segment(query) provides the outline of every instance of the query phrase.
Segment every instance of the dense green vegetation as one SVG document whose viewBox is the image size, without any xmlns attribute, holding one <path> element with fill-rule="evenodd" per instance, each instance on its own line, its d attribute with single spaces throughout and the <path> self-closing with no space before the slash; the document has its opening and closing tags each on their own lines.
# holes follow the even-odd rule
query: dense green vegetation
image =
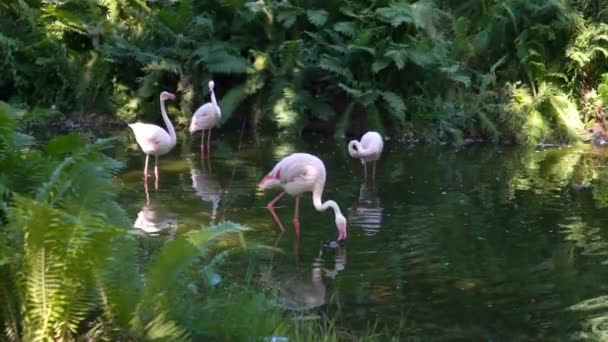
<svg viewBox="0 0 608 342">
<path fill-rule="evenodd" d="M 175 1 L 62 0 L 58 1 L 22 0 L 0 2 L 0 99 L 27 106 L 54 107 L 64 113 L 86 114 L 94 112 L 130 121 L 145 114 L 149 121 L 158 117 L 154 99 L 162 89 L 179 93 L 179 110 L 172 111 L 179 124 L 186 123 L 191 113 L 207 97 L 206 82 L 215 78 L 225 121 L 235 123 L 247 120 L 253 128 L 268 124 L 283 131 L 300 132 L 307 127 L 331 130 L 339 136 L 372 128 L 400 137 L 460 142 L 467 137 L 494 141 L 528 143 L 577 141 L 586 127 L 603 121 L 604 107 L 608 100 L 608 47 L 607 2 L 602 0 L 362 1 L 260 0 Z"/>
</svg>

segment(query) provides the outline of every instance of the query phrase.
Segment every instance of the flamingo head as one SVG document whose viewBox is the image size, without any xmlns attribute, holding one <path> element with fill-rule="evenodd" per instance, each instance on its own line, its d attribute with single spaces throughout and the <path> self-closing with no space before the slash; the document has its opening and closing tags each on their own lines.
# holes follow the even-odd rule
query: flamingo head
<svg viewBox="0 0 608 342">
<path fill-rule="evenodd" d="M 160 99 L 164 101 L 165 100 L 171 100 L 175 99 L 175 95 L 169 92 L 165 91 L 162 91 L 160 95 Z"/>
<path fill-rule="evenodd" d="M 279 184 L 280 184 L 280 178 L 276 175 L 267 175 L 261 179 L 257 186 L 259 190 L 263 191 L 267 189 L 271 188 Z"/>
<path fill-rule="evenodd" d="M 353 140 L 349 142 L 348 147 L 348 151 L 351 157 L 354 158 L 358 158 L 359 156 L 359 142 L 355 140 Z"/>
<path fill-rule="evenodd" d="M 209 81 L 208 85 L 210 93 L 211 92 L 213 92 L 215 83 L 214 82 L 212 79 L 211 81 Z"/>
<path fill-rule="evenodd" d="M 342 241 L 346 240 L 347 234 L 347 221 L 345 217 L 341 214 L 337 214 L 335 220 L 338 231 L 338 241 Z"/>
</svg>

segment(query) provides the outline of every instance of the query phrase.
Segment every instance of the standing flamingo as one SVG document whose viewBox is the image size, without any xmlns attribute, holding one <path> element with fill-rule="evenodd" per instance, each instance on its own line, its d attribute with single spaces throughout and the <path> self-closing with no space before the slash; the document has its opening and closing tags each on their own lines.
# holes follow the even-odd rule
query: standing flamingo
<svg viewBox="0 0 608 342">
<path fill-rule="evenodd" d="M 356 159 L 360 159 L 364 167 L 364 173 L 366 179 L 367 177 L 366 162 L 373 162 L 373 171 L 372 178 L 375 178 L 376 161 L 379 159 L 383 149 L 383 140 L 381 134 L 371 131 L 363 135 L 360 141 L 353 140 L 348 143 L 348 150 L 351 157 Z"/>
<path fill-rule="evenodd" d="M 191 123 L 189 130 L 191 134 L 199 130 L 202 130 L 201 145 L 201 155 L 204 155 L 204 150 L 205 130 L 208 130 L 207 147 L 208 155 L 210 152 L 210 142 L 212 129 L 219 123 L 221 116 L 221 111 L 217 103 L 214 91 L 214 81 L 210 80 L 208 85 L 211 96 L 211 103 L 206 103 L 198 108 L 192 116 Z"/>
<path fill-rule="evenodd" d="M 270 212 L 282 231 L 285 231 L 274 209 L 274 204 L 286 193 L 295 197 L 295 209 L 293 222 L 297 234 L 299 234 L 299 198 L 302 193 L 307 192 L 312 192 L 313 205 L 317 211 L 324 211 L 328 208 L 332 208 L 335 215 L 335 223 L 339 232 L 338 237 L 338 241 L 345 240 L 347 235 L 347 222 L 336 202 L 329 200 L 323 203 L 321 199 L 326 179 L 326 171 L 323 162 L 315 156 L 305 153 L 293 153 L 280 161 L 258 184 L 258 189 L 263 190 L 280 186 L 284 190 L 268 204 L 267 208 Z"/>
<path fill-rule="evenodd" d="M 155 188 L 158 189 L 158 156 L 168 153 L 176 144 L 176 134 L 173 126 L 168 117 L 165 107 L 165 100 L 171 100 L 175 99 L 175 95 L 164 90 L 160 95 L 160 104 L 162 116 L 169 132 L 156 125 L 137 122 L 127 125 L 132 129 L 138 144 L 146 156 L 144 171 L 144 180 L 147 186 L 148 169 L 149 155 L 155 156 Z"/>
</svg>

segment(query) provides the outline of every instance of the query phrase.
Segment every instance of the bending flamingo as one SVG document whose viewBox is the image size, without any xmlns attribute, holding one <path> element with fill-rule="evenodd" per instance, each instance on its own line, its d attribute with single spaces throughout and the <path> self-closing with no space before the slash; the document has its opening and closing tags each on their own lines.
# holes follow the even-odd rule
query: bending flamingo
<svg viewBox="0 0 608 342">
<path fill-rule="evenodd" d="M 175 95 L 164 90 L 160 95 L 160 103 L 162 116 L 169 132 L 156 125 L 137 122 L 127 125 L 132 129 L 138 144 L 146 156 L 144 171 L 144 179 L 147 185 L 149 155 L 155 156 L 155 188 L 158 189 L 158 156 L 168 153 L 176 144 L 176 134 L 173 126 L 168 117 L 165 107 L 164 100 L 173 100 Z"/>
<path fill-rule="evenodd" d="M 373 162 L 373 171 L 372 178 L 375 178 L 376 161 L 379 159 L 383 149 L 383 138 L 379 133 L 371 131 L 363 135 L 360 141 L 353 140 L 348 143 L 348 150 L 351 157 L 356 159 L 360 159 L 364 167 L 364 173 L 366 179 L 367 175 L 366 163 Z"/>
<path fill-rule="evenodd" d="M 295 209 L 293 222 L 297 234 L 299 234 L 299 199 L 301 194 L 305 192 L 312 192 L 313 205 L 317 211 L 324 211 L 329 208 L 333 209 L 335 217 L 335 223 L 338 230 L 338 241 L 345 240 L 347 235 L 347 222 L 336 202 L 329 200 L 323 203 L 321 199 L 326 179 L 326 171 L 323 162 L 315 156 L 305 153 L 294 153 L 282 159 L 259 183 L 257 188 L 264 190 L 280 186 L 284 190 L 268 204 L 267 208 L 270 212 L 282 231 L 285 231 L 274 209 L 274 204 L 286 193 L 295 197 Z"/>
<path fill-rule="evenodd" d="M 202 130 L 201 143 L 201 154 L 204 154 L 204 150 L 205 130 L 208 130 L 207 145 L 207 150 L 210 154 L 210 142 L 212 129 L 219 123 L 221 116 L 221 111 L 217 103 L 214 91 L 214 82 L 212 79 L 208 85 L 211 96 L 211 103 L 206 103 L 198 108 L 193 115 L 189 129 L 191 134 L 199 130 Z"/>
</svg>

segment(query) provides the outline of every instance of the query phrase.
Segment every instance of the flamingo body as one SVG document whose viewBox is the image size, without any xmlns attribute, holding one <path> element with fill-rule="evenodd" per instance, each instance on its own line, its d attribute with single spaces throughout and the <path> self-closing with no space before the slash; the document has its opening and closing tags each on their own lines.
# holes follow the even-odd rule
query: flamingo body
<svg viewBox="0 0 608 342">
<path fill-rule="evenodd" d="M 279 186 L 283 188 L 286 193 L 293 196 L 299 195 L 305 192 L 312 192 L 316 183 L 324 184 L 326 177 L 324 164 L 320 159 L 312 155 L 305 153 L 293 153 L 280 161 L 262 180 L 259 185 L 260 189 L 263 190 Z"/>
<path fill-rule="evenodd" d="M 142 150 L 147 155 L 160 156 L 169 152 L 176 144 L 176 140 L 172 140 L 169 134 L 162 128 L 156 125 L 137 122 L 128 125 L 134 133 L 136 141 Z"/>
<path fill-rule="evenodd" d="M 330 207 L 334 210 L 336 226 L 339 232 L 338 240 L 342 240 L 346 239 L 346 226 L 347 222 L 336 203 L 330 200 L 322 203 L 321 198 L 326 179 L 326 171 L 323 163 L 318 157 L 305 153 L 294 153 L 282 159 L 258 184 L 259 190 L 264 190 L 276 187 L 281 187 L 284 191 L 270 202 L 267 207 L 283 231 L 283 228 L 273 208 L 274 203 L 280 199 L 286 193 L 296 198 L 296 205 L 294 217 L 294 225 L 298 234 L 299 232 L 299 197 L 302 193 L 309 192 L 313 192 L 313 204 L 316 210 L 323 211 Z"/>
<path fill-rule="evenodd" d="M 219 108 L 211 103 L 205 103 L 196 110 L 192 117 L 191 124 L 189 130 L 191 134 L 197 131 L 210 129 L 215 127 L 218 124 L 221 117 L 221 112 Z"/>
<path fill-rule="evenodd" d="M 375 178 L 375 166 L 376 162 L 381 156 L 383 149 L 383 138 L 379 133 L 371 131 L 364 134 L 360 140 L 361 141 L 353 140 L 348 143 L 348 150 L 351 157 L 355 159 L 359 159 L 364 166 L 365 174 L 367 178 L 366 163 L 370 162 L 374 162 L 373 167 L 373 178 Z"/>
</svg>

